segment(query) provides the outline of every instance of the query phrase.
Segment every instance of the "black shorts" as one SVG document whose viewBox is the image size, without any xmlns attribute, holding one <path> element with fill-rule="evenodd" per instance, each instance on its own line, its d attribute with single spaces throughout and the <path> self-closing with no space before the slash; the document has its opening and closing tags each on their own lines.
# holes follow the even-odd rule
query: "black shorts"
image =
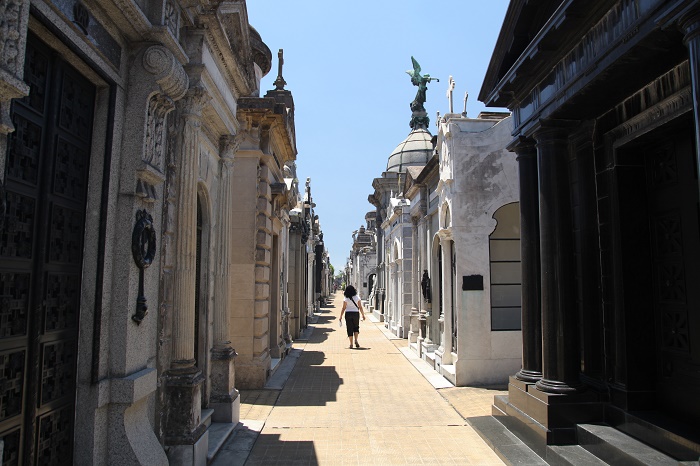
<svg viewBox="0 0 700 466">
<path fill-rule="evenodd" d="M 359 333 L 360 312 L 346 312 L 345 314 L 346 328 L 348 337 L 352 337 L 354 333 Z"/>
</svg>

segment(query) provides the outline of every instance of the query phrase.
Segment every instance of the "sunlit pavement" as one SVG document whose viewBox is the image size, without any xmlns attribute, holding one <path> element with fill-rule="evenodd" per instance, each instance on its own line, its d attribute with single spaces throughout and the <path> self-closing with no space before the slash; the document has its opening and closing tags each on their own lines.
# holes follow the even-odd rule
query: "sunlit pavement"
<svg viewBox="0 0 700 466">
<path fill-rule="evenodd" d="M 420 373 L 401 351 L 407 344 L 406 340 L 388 339 L 380 323 L 361 322 L 359 349 L 349 349 L 345 327 L 338 328 L 338 318 L 342 304 L 342 293 L 337 293 L 331 306 L 324 307 L 307 342 L 294 342 L 294 350 L 303 350 L 282 389 L 243 391 L 241 395 L 241 426 L 214 460 L 213 465 L 346 465 L 498 465 L 503 464 L 466 421 L 467 417 L 488 415 L 494 396 L 505 391 L 476 388 L 445 388 L 438 390 Z"/>
</svg>

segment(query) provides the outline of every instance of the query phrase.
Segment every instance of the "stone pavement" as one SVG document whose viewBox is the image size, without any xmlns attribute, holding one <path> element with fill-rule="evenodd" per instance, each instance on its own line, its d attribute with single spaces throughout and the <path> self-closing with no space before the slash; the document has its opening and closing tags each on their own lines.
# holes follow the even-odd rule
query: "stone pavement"
<svg viewBox="0 0 700 466">
<path fill-rule="evenodd" d="M 241 392 L 241 421 L 233 434 L 214 459 L 212 466 L 262 465 L 499 465 L 503 463 L 466 421 L 467 417 L 489 415 L 494 395 L 507 393 L 503 390 L 467 387 L 437 389 L 428 379 L 428 371 L 418 369 L 423 362 L 416 358 L 412 361 L 405 355 L 407 340 L 387 338 L 381 323 L 361 322 L 360 349 L 349 349 L 345 329 L 337 325 L 343 294 L 337 293 L 331 306 L 323 309 L 307 341 L 294 341 L 293 357 L 285 358 L 266 389 Z"/>
</svg>

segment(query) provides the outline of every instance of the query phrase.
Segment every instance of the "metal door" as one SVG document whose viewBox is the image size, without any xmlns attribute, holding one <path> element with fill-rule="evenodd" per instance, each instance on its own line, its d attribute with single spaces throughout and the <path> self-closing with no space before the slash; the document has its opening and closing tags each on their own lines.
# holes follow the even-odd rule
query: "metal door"
<svg viewBox="0 0 700 466">
<path fill-rule="evenodd" d="M 12 119 L 16 130 L 9 138 L 5 176 L 7 208 L 0 230 L 0 434 L 4 441 L 3 465 L 72 465 L 77 345 L 88 167 L 95 95 L 95 87 L 44 44 L 30 34 L 26 49 L 25 80 L 30 86 L 30 96 L 13 102 Z"/>
<path fill-rule="evenodd" d="M 698 186 L 694 147 L 691 138 L 691 132 L 685 131 L 670 135 L 665 141 L 650 148 L 646 155 L 647 186 L 652 250 L 653 255 L 652 268 L 654 288 L 654 311 L 657 342 L 657 401 L 662 409 L 682 417 L 697 418 L 700 414 L 700 402 L 697 395 L 700 391 L 700 285 L 700 227 L 698 223 Z"/>
</svg>

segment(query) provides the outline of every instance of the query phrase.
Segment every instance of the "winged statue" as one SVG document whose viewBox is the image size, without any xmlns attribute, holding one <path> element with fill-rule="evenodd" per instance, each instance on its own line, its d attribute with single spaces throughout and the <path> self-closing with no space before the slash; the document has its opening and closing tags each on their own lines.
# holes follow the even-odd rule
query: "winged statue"
<svg viewBox="0 0 700 466">
<path fill-rule="evenodd" d="M 412 55 L 411 59 L 413 66 L 413 70 L 408 70 L 405 72 L 411 76 L 411 81 L 413 85 L 418 87 L 418 91 L 414 100 L 411 104 L 411 109 L 414 111 L 425 111 L 423 104 L 425 103 L 426 97 L 427 83 L 433 80 L 440 82 L 438 78 L 432 77 L 429 74 L 421 75 L 421 66 Z"/>
</svg>

